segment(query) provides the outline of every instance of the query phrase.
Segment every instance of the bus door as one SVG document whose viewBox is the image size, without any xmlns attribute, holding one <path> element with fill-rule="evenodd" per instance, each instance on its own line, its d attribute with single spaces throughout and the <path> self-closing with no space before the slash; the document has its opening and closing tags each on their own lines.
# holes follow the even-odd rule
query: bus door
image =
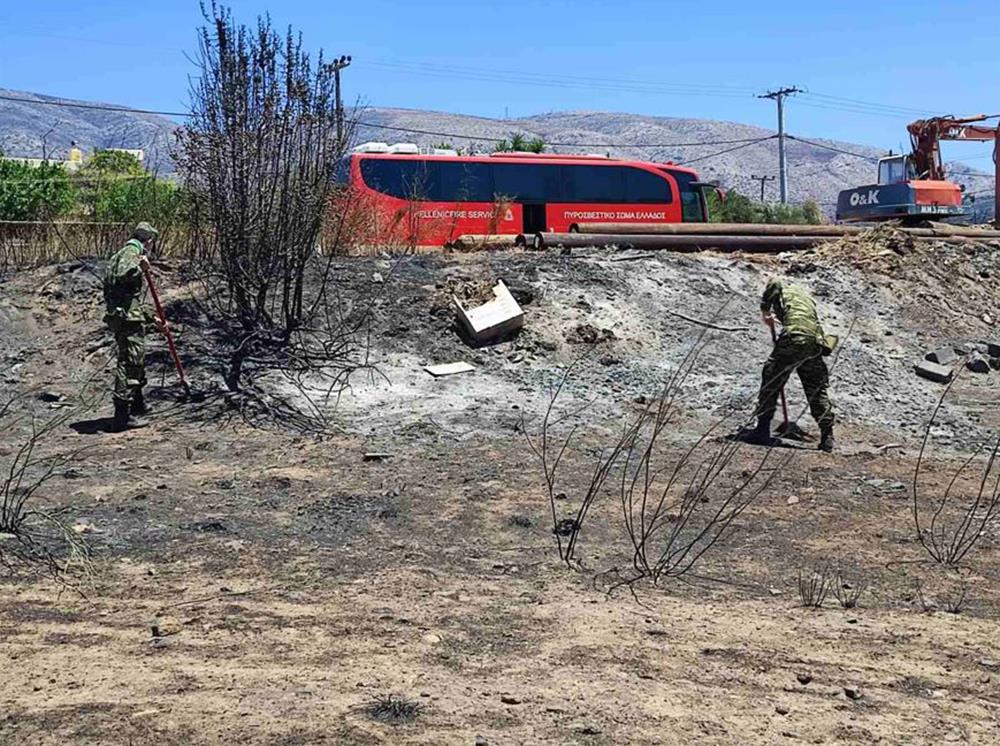
<svg viewBox="0 0 1000 746">
<path fill-rule="evenodd" d="M 546 211 L 546 205 L 543 203 L 522 203 L 523 223 L 523 229 L 522 231 L 525 236 L 530 236 L 536 233 L 544 232 L 547 230 Z"/>
</svg>

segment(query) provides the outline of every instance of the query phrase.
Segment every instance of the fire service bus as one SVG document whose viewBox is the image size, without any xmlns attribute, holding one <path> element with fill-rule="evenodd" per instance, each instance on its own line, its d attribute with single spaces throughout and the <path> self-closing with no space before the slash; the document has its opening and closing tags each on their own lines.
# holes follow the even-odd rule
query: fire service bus
<svg viewBox="0 0 1000 746">
<path fill-rule="evenodd" d="M 573 232 L 580 224 L 593 222 L 652 223 L 706 222 L 707 211 L 703 187 L 695 171 L 674 164 L 617 160 L 602 156 L 508 153 L 465 157 L 449 150 L 438 150 L 423 155 L 415 144 L 366 143 L 340 161 L 336 180 L 347 187 L 342 193 L 350 202 L 350 211 L 367 215 L 365 243 L 398 243 L 440 247 L 464 234 L 530 235 L 544 231 Z"/>
</svg>

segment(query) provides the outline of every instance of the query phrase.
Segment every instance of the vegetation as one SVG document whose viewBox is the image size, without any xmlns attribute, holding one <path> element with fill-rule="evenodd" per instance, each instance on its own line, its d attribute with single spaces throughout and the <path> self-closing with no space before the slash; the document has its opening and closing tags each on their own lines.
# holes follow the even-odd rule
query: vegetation
<svg viewBox="0 0 1000 746">
<path fill-rule="evenodd" d="M 735 190 L 729 190 L 724 201 L 715 193 L 708 194 L 710 222 L 727 223 L 810 224 L 819 224 L 823 222 L 821 210 L 816 200 L 808 200 L 799 205 L 757 203 Z"/>
<path fill-rule="evenodd" d="M 96 151 L 84 167 L 73 177 L 78 184 L 79 203 L 84 213 L 99 222 L 132 223 L 145 220 L 158 224 L 170 224 L 176 219 L 182 200 L 181 192 L 173 183 L 159 179 L 145 171 L 138 159 L 131 154 L 123 151 Z"/>
<path fill-rule="evenodd" d="M 519 133 L 512 133 L 508 139 L 504 139 L 496 143 L 494 147 L 494 152 L 522 152 L 541 153 L 545 151 L 546 145 L 543 139 L 535 137 L 530 139 Z"/>
<path fill-rule="evenodd" d="M 0 220 L 11 221 L 38 221 L 64 216 L 72 211 L 76 203 L 76 189 L 67 172 L 61 165 L 44 162 L 36 167 L 19 161 L 0 159 Z"/>
<path fill-rule="evenodd" d="M 136 157 L 126 151 L 96 151 L 81 170 L 71 174 L 59 163 L 43 162 L 35 166 L 18 160 L 0 160 L 0 220 L 21 222 L 44 221 L 61 218 L 113 223 L 132 223 L 145 220 L 159 224 L 170 224 L 176 219 L 183 200 L 181 192 L 173 183 L 158 178 L 146 171 Z"/>
</svg>

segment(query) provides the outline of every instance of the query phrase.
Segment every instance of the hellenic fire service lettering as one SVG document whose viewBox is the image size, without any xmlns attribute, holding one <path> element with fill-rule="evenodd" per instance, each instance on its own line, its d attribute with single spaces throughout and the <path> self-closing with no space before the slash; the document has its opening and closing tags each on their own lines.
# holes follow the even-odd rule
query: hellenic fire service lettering
<svg viewBox="0 0 1000 746">
<path fill-rule="evenodd" d="M 434 209 L 417 211 L 414 216 L 418 219 L 491 219 L 495 218 L 494 212 L 490 210 Z M 512 211 L 508 210 L 504 216 L 504 220 L 511 221 L 514 219 Z"/>
<path fill-rule="evenodd" d="M 628 211 L 624 210 L 616 211 L 564 211 L 564 219 L 569 220 L 604 220 L 608 221 L 619 220 L 647 221 L 654 220 L 666 220 L 666 213 L 663 211 Z"/>
</svg>

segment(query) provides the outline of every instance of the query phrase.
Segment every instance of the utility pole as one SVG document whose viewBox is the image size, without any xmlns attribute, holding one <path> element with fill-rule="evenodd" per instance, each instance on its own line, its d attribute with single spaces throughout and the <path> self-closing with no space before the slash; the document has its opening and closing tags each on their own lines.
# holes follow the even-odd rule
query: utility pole
<svg viewBox="0 0 1000 746">
<path fill-rule="evenodd" d="M 348 55 L 341 57 L 333 62 L 333 67 L 335 79 L 335 97 L 337 136 L 338 148 L 342 151 L 344 147 L 344 115 L 341 91 L 341 79 L 340 74 L 341 70 L 349 66 L 353 57 Z"/>
<path fill-rule="evenodd" d="M 779 184 L 780 200 L 782 204 L 787 203 L 787 172 L 785 152 L 784 109 L 784 97 L 803 91 L 795 87 L 784 88 L 758 95 L 758 98 L 765 98 L 775 100 L 777 104 L 778 122 L 779 160 Z"/>
<path fill-rule="evenodd" d="M 776 177 L 772 175 L 762 175 L 764 176 L 751 175 L 751 179 L 760 181 L 760 202 L 763 203 L 765 196 L 765 186 L 766 182 L 770 181 L 774 181 Z"/>
</svg>

